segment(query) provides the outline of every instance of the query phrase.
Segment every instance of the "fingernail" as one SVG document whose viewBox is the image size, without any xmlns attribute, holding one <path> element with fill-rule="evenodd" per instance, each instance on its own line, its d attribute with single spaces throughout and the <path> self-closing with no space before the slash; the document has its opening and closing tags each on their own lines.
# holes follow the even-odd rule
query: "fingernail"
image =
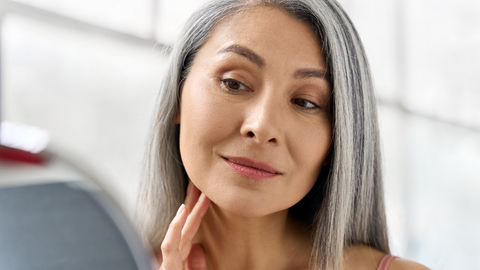
<svg viewBox="0 0 480 270">
<path fill-rule="evenodd" d="M 179 214 L 180 216 L 181 212 L 182 214 L 185 208 L 185 206 L 183 203 L 179 208 L 176 215 L 178 216 Z"/>
<path fill-rule="evenodd" d="M 201 193 L 201 194 L 198 201 L 202 201 L 201 200 L 203 201 L 205 199 L 203 198 L 207 196 L 203 193 Z"/>
</svg>

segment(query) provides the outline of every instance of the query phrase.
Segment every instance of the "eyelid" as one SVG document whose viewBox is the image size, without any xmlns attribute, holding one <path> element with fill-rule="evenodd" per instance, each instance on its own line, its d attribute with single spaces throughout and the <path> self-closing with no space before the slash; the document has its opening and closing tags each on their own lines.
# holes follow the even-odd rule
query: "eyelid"
<svg viewBox="0 0 480 270">
<path fill-rule="evenodd" d="M 323 108 L 316 103 L 306 98 L 298 97 L 292 99 L 292 103 L 294 103 L 296 105 L 294 101 L 297 100 L 303 100 L 313 105 L 314 106 L 313 108 L 303 107 L 298 105 L 298 106 L 300 109 L 309 111 L 318 109 L 323 110 Z"/>
<path fill-rule="evenodd" d="M 303 99 L 313 104 L 317 107 L 323 109 L 325 104 L 323 99 L 324 99 L 323 95 L 319 89 L 306 89 L 302 91 L 299 91 L 294 97 L 294 98 Z"/>
<path fill-rule="evenodd" d="M 224 87 L 228 88 L 227 90 L 231 92 L 247 91 L 251 91 L 251 89 L 244 83 L 240 80 L 235 79 L 227 77 L 223 78 L 220 79 L 220 80 L 222 83 L 222 87 Z M 226 85 L 229 82 L 234 82 L 239 84 L 244 87 L 240 89 L 233 89 Z"/>
</svg>

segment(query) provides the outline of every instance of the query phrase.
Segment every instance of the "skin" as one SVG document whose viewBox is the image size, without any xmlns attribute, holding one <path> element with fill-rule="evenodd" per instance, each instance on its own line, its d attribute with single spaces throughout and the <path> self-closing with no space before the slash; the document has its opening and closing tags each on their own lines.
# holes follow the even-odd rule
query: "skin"
<svg viewBox="0 0 480 270">
<path fill-rule="evenodd" d="M 180 149 L 182 160 L 190 180 L 185 203 L 172 222 L 162 245 L 162 253 L 158 256 L 162 263 L 160 269 L 281 269 L 307 269 L 312 247 L 311 232 L 298 225 L 288 216 L 288 209 L 305 196 L 314 184 L 323 165 L 328 163 L 332 133 L 329 111 L 330 84 L 324 75 L 326 66 L 320 43 L 311 29 L 303 22 L 276 8 L 261 6 L 241 13 L 219 24 L 196 56 L 190 73 L 182 86 L 180 110 L 175 120 L 175 124 L 180 124 Z M 244 157 L 269 164 L 278 173 L 274 176 L 266 179 L 252 179 L 238 173 L 227 164 L 224 157 Z M 346 269 L 361 269 L 353 266 L 365 263 L 365 269 L 375 269 L 383 254 L 368 247 L 353 247 L 346 252 Z"/>
<path fill-rule="evenodd" d="M 331 93 L 329 82 L 323 77 L 295 77 L 296 71 L 307 70 L 326 71 L 325 62 L 319 44 L 312 31 L 300 21 L 272 8 L 259 8 L 239 15 L 230 20 L 219 24 L 214 30 L 209 39 L 199 51 L 182 89 L 179 118 L 180 130 L 180 152 L 184 166 L 192 182 L 217 205 L 233 214 L 244 217 L 262 217 L 288 209 L 306 195 L 314 184 L 329 152 L 332 130 L 328 112 L 328 99 Z M 244 157 L 267 163 L 282 174 L 276 177 L 259 181 L 250 179 L 240 175 L 230 168 L 222 157 Z M 246 57 L 230 50 L 232 45 L 250 50 L 262 59 L 263 65 L 258 65 Z M 305 102 L 303 107 L 294 103 Z"/>
</svg>

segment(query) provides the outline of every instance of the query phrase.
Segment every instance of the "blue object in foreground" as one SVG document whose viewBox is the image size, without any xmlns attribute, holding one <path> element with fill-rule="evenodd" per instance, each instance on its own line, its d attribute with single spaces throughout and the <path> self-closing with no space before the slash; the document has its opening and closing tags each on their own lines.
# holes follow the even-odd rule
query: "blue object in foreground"
<svg viewBox="0 0 480 270">
<path fill-rule="evenodd" d="M 62 182 L 49 184 L 4 188 L 0 188 L 0 269 L 5 270 L 48 270 L 130 270 L 134 269 L 143 270 L 152 270 L 149 253 L 142 245 L 140 240 L 127 219 L 115 204 L 99 190 L 87 188 L 84 182 Z"/>
</svg>

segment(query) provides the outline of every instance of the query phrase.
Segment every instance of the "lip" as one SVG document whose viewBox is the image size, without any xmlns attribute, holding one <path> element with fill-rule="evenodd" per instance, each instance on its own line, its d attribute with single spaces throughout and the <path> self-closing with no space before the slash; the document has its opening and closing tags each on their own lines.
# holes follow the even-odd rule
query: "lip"
<svg viewBox="0 0 480 270">
<path fill-rule="evenodd" d="M 265 179 L 274 177 L 282 174 L 268 164 L 267 163 L 255 161 L 251 159 L 243 157 L 222 157 L 229 166 L 235 171 L 239 174 L 248 178 L 255 179 Z"/>
</svg>

